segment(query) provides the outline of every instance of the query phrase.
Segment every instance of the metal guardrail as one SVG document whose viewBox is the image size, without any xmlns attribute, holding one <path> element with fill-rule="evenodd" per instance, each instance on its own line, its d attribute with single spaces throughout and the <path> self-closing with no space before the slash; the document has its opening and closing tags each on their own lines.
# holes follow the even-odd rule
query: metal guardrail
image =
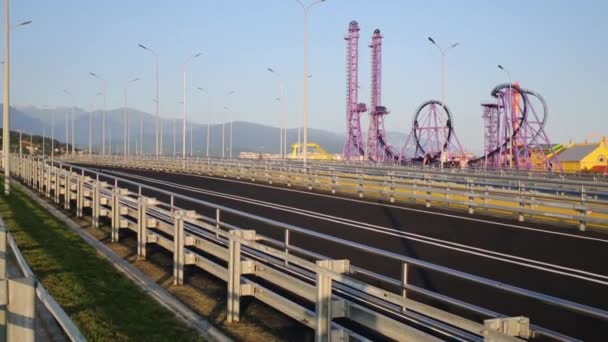
<svg viewBox="0 0 608 342">
<path fill-rule="evenodd" d="M 523 222 L 527 219 L 556 221 L 576 226 L 583 231 L 589 226 L 601 229 L 608 229 L 608 182 L 600 181 L 598 177 L 583 180 L 540 178 L 531 173 L 526 177 L 514 177 L 489 174 L 454 172 L 434 172 L 426 170 L 409 170 L 405 168 L 389 168 L 369 167 L 352 169 L 349 164 L 310 164 L 305 167 L 300 163 L 281 161 L 266 161 L 207 159 L 184 159 L 143 157 L 125 159 L 121 156 L 88 156 L 67 160 L 85 164 L 171 171 L 218 176 L 291 187 L 299 187 L 353 196 L 376 198 L 391 202 L 416 202 L 430 207 L 434 205 L 466 210 L 470 215 L 480 210 L 486 214 L 513 217 Z"/>
<path fill-rule="evenodd" d="M 462 272 L 272 220 L 84 168 L 16 157 L 11 157 L 13 173 L 24 183 L 69 208 L 75 202 L 77 216 L 91 214 L 94 228 L 100 226 L 100 218 L 105 217 L 111 221 L 112 241 L 119 241 L 121 228 L 137 233 L 137 253 L 139 258 L 146 258 L 147 244 L 155 244 L 174 254 L 174 283 L 183 284 L 185 265 L 193 265 L 225 281 L 228 287 L 228 321 L 239 321 L 240 297 L 252 296 L 315 330 L 316 339 L 322 341 L 348 336 L 356 340 L 367 340 L 364 336 L 339 323 L 336 318 L 347 319 L 385 336 L 398 340 L 408 339 L 431 340 L 437 337 L 470 340 L 512 341 L 533 336 L 548 336 L 558 340 L 574 340 L 556 332 L 530 324 L 525 317 L 510 317 L 408 284 L 407 279 L 409 266 L 446 274 L 480 285 L 531 299 L 566 310 L 608 321 L 608 312 L 598 309 Z M 396 279 L 353 265 L 347 260 L 334 260 L 289 244 L 290 234 L 298 234 L 337 245 L 347 246 L 362 253 L 381 256 L 400 264 L 401 278 Z M 489 318 L 483 322 L 477 322 L 408 298 L 408 293 L 418 294 Z M 284 238 L 279 240 L 223 222 L 224 215 L 231 215 L 273 227 Z M 174 206 L 175 199 L 215 212 L 214 218 Z M 164 203 L 142 195 L 142 190 L 151 190 L 170 197 L 172 203 Z M 247 228 L 256 228 L 254 223 Z"/>
<path fill-rule="evenodd" d="M 80 332 L 80 331 L 61 307 L 48 292 L 40 282 L 36 280 L 36 278 L 19 249 L 14 239 L 10 233 L 6 233 L 7 237 L 7 241 L 10 248 L 24 277 L 28 279 L 31 279 L 35 287 L 35 293 L 37 298 L 45 307 L 61 328 L 62 331 L 70 341 L 87 341 Z M 4 222 L 0 217 L 0 225 L 5 226 Z M 24 337 L 24 335 L 20 335 L 20 339 Z M 33 342 L 33 331 L 31 336 Z M 7 231 L 4 227 L 3 231 Z"/>
</svg>

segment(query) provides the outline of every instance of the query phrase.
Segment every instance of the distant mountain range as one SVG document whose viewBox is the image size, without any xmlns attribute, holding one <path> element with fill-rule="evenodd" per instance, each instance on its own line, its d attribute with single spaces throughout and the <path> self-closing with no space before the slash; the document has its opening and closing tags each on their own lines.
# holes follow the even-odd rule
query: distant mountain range
<svg viewBox="0 0 608 342">
<path fill-rule="evenodd" d="M 60 141 L 65 141 L 66 133 L 66 114 L 71 123 L 72 108 L 67 107 L 53 108 L 40 108 L 32 106 L 11 107 L 11 130 L 17 131 L 21 129 L 25 132 L 51 136 L 54 120 L 54 138 Z M 266 153 L 279 153 L 279 128 L 250 122 L 236 121 L 233 124 L 233 154 L 237 155 L 242 151 Z M 142 123 L 143 149 L 145 153 L 153 153 L 155 148 L 154 139 L 155 117 L 151 114 L 128 108 L 130 124 L 130 132 L 129 136 L 131 153 L 139 145 L 140 123 Z M 121 153 L 123 149 L 123 128 L 124 108 L 119 108 L 106 111 L 106 144 L 111 145 L 111 151 Z M 324 130 L 310 128 L 308 134 L 309 141 L 318 143 L 330 153 L 341 153 L 344 141 L 343 134 Z M 90 113 L 80 108 L 73 108 L 75 116 L 74 130 L 76 148 L 88 149 Z M 193 154 L 204 154 L 206 150 L 207 130 L 206 124 L 193 123 Z M 100 151 L 102 139 L 102 111 L 96 110 L 91 113 L 93 132 L 92 143 L 94 151 Z M 220 156 L 222 141 L 222 124 L 211 124 L 210 129 L 210 154 Z M 173 154 L 173 131 L 174 119 L 162 119 L 164 154 Z M 395 146 L 400 148 L 406 139 L 406 134 L 389 132 L 389 140 Z M 178 154 L 181 150 L 182 140 L 182 124 L 179 119 L 176 124 L 176 148 Z M 292 128 L 287 131 L 288 146 L 298 141 L 298 128 Z M 230 124 L 226 123 L 224 128 L 225 132 L 225 148 L 229 149 L 229 132 Z M 187 151 L 190 152 L 190 122 L 187 121 Z"/>
</svg>

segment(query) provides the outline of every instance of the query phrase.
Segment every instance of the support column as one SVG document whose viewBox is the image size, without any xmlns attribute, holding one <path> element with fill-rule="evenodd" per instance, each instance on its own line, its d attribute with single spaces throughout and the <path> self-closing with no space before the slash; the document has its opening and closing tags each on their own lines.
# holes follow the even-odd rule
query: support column
<svg viewBox="0 0 608 342">
<path fill-rule="evenodd" d="M 70 176 L 72 174 L 68 171 L 66 171 L 64 179 L 64 209 L 66 210 L 70 210 L 71 202 Z"/>
<path fill-rule="evenodd" d="M 83 185 L 83 176 L 78 176 L 77 179 L 76 200 L 76 207 L 77 205 L 76 216 L 78 217 L 82 217 L 83 215 L 84 198 Z"/>
<path fill-rule="evenodd" d="M 100 203 L 99 196 L 100 198 L 100 193 L 99 189 L 100 185 L 99 181 L 96 181 L 93 186 L 93 191 L 92 216 L 93 228 L 99 228 Z"/>
<path fill-rule="evenodd" d="M 59 190 L 60 186 L 59 181 L 59 172 L 60 171 L 56 170 L 53 176 L 54 182 L 53 186 L 54 196 L 55 203 L 58 204 L 60 203 L 60 192 Z"/>
<path fill-rule="evenodd" d="M 241 241 L 255 241 L 255 230 L 231 230 L 229 240 L 228 277 L 227 320 L 228 323 L 239 322 L 240 318 L 241 277 Z"/>
<path fill-rule="evenodd" d="M 51 167 L 49 166 L 47 166 L 46 179 L 46 195 L 49 199 L 51 195 L 50 189 L 51 185 L 51 170 L 50 172 Z"/>
<path fill-rule="evenodd" d="M 184 273 L 185 256 L 184 243 L 184 219 L 185 213 L 182 211 L 176 211 L 174 215 L 174 230 L 173 235 L 174 247 L 173 254 L 174 260 L 173 271 L 174 281 L 174 285 L 183 285 Z"/>
<path fill-rule="evenodd" d="M 315 342 L 329 342 L 331 330 L 332 312 L 331 304 L 332 300 L 332 278 L 330 274 L 322 271 L 317 271 L 316 278 L 316 298 L 315 309 L 316 313 L 315 336 Z M 348 273 L 350 268 L 349 260 L 320 260 L 316 262 L 318 266 L 332 272 L 339 273 Z"/>
<path fill-rule="evenodd" d="M 111 223 L 111 242 L 118 242 L 119 240 L 120 221 L 121 217 L 120 212 L 120 189 L 116 188 L 112 188 L 111 208 L 112 212 Z"/>
<path fill-rule="evenodd" d="M 18 279 L 12 279 L 8 280 L 8 311 L 9 313 L 7 321 L 7 341 L 12 341 L 35 342 L 35 321 L 36 295 L 35 284 L 36 282 L 34 278 L 20 278 Z"/>
<path fill-rule="evenodd" d="M 144 197 L 139 197 L 138 206 L 138 216 L 137 223 L 138 221 L 137 242 L 137 250 L 138 260 L 146 260 L 147 230 L 147 210 L 148 198 Z"/>
</svg>

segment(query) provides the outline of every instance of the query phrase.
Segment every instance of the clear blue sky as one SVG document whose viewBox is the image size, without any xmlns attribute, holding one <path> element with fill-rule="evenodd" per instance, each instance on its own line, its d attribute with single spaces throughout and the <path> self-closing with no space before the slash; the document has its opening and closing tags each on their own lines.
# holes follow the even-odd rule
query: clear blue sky
<svg viewBox="0 0 608 342">
<path fill-rule="evenodd" d="M 430 34 L 442 45 L 458 41 L 461 45 L 449 54 L 447 67 L 447 102 L 454 113 L 457 133 L 468 148 L 477 151 L 483 142 L 480 102 L 489 99 L 492 87 L 506 80 L 506 75 L 495 66 L 502 63 L 522 85 L 542 93 L 550 105 L 549 133 L 554 141 L 565 142 L 571 137 L 581 140 L 588 133 L 608 134 L 608 114 L 603 100 L 608 94 L 607 49 L 606 39 L 608 2 L 559 0 L 498 2 L 486 1 L 329 0 L 312 10 L 310 23 L 310 126 L 343 133 L 345 122 L 345 33 L 350 20 L 357 20 L 361 25 L 360 55 L 360 79 L 362 100 L 369 103 L 369 38 L 374 28 L 380 28 L 385 38 L 383 46 L 383 103 L 392 111 L 386 122 L 389 130 L 408 132 L 415 108 L 423 101 L 440 96 L 439 52 L 426 39 Z M 277 125 L 280 106 L 273 100 L 278 93 L 277 79 L 265 69 L 269 65 L 281 72 L 286 88 L 291 127 L 296 125 L 295 113 L 302 109 L 302 11 L 295 0 L 181 0 L 177 1 L 155 0 L 13 0 L 11 12 L 12 21 L 33 20 L 33 24 L 13 31 L 12 50 L 12 103 L 56 106 L 73 104 L 60 90 L 67 88 L 76 96 L 76 105 L 100 107 L 100 83 L 88 75 L 92 70 L 109 80 L 108 107 L 122 107 L 124 82 L 133 76 L 143 79 L 130 87 L 129 106 L 153 113 L 153 57 L 136 46 L 141 42 L 160 53 L 161 113 L 165 118 L 181 115 L 181 65 L 187 57 L 200 50 L 206 53 L 189 65 L 190 90 L 196 85 L 209 89 L 216 123 L 224 104 L 234 109 L 234 119 Z M 196 121 L 205 122 L 208 105 L 203 95 L 193 90 L 189 92 L 190 115 Z M 237 94 L 227 98 L 226 92 L 235 89 Z"/>
</svg>

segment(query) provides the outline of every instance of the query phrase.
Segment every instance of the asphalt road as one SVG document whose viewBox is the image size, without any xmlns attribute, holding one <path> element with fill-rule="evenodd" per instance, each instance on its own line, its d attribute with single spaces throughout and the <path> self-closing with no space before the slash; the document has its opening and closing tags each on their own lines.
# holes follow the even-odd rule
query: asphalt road
<svg viewBox="0 0 608 342">
<path fill-rule="evenodd" d="M 608 235 L 580 232 L 539 225 L 487 218 L 446 211 L 428 210 L 418 207 L 406 207 L 339 197 L 220 178 L 127 169 L 105 168 L 108 172 L 119 172 L 114 175 L 160 188 L 327 234 L 520 287 L 602 309 L 608 311 L 608 269 L 606 262 L 608 255 Z M 603 339 L 603 331 L 608 330 L 608 322 L 570 312 L 525 298 L 433 272 L 410 267 L 408 283 L 511 316 L 523 315 L 531 318 L 532 323 L 575 337 L 590 341 Z M 400 264 L 327 242 L 293 234 L 289 243 L 336 259 L 347 258 L 355 265 L 399 279 Z M 224 221 L 282 240 L 282 233 L 273 228 L 225 216 Z M 215 217 L 211 211 L 176 201 L 176 205 Z M 462 314 L 460 310 L 443 305 L 443 309 Z M 162 195 L 143 192 L 167 201 Z M 430 302 L 417 296 L 413 298 Z"/>
</svg>

